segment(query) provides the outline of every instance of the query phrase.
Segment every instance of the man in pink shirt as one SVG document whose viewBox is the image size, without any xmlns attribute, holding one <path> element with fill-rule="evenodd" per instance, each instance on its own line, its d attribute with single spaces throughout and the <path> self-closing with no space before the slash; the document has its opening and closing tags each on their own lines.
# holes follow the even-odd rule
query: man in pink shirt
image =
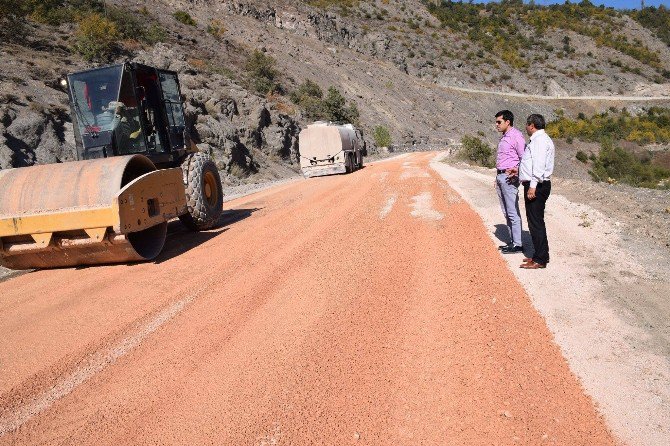
<svg viewBox="0 0 670 446">
<path fill-rule="evenodd" d="M 510 169 L 517 169 L 525 149 L 525 138 L 519 130 L 513 127 L 514 115 L 510 110 L 502 110 L 495 115 L 496 128 L 502 135 L 497 150 L 495 187 L 508 228 L 511 240 L 505 245 L 499 247 L 502 253 L 509 254 L 523 252 L 521 237 L 522 227 L 518 201 L 518 192 L 519 182 L 518 177 L 512 177 L 508 176 Z"/>
</svg>

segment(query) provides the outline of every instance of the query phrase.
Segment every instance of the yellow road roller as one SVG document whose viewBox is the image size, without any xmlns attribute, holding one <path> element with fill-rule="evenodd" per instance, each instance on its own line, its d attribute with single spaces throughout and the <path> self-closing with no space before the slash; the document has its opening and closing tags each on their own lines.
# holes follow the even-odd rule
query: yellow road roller
<svg viewBox="0 0 670 446">
<path fill-rule="evenodd" d="M 136 63 L 124 63 L 69 74 L 66 81 L 69 95 L 77 149 L 77 161 L 12 169 L 0 170 L 0 265 L 14 269 L 45 268 L 151 260 L 160 253 L 165 243 L 168 220 L 177 217 L 191 230 L 206 230 L 215 226 L 222 212 L 223 192 L 219 173 L 213 159 L 198 150 L 186 131 L 181 91 L 177 73 Z"/>
</svg>

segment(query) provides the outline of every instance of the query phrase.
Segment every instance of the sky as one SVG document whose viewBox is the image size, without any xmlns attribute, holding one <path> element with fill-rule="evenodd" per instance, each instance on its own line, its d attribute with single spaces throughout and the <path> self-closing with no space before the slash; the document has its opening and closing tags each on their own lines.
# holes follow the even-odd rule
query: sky
<svg viewBox="0 0 670 446">
<path fill-rule="evenodd" d="M 641 0 L 590 0 L 593 5 L 603 5 L 620 9 L 640 9 Z M 670 8 L 670 0 L 644 0 L 645 6 L 657 6 L 663 5 Z M 535 4 L 542 5 L 555 4 L 559 3 L 561 4 L 565 2 L 564 0 L 535 0 Z M 476 0 L 477 3 L 488 3 L 492 0 Z M 579 3 L 580 0 L 572 0 L 572 3 Z M 528 3 L 528 0 L 524 0 L 524 3 Z"/>
</svg>

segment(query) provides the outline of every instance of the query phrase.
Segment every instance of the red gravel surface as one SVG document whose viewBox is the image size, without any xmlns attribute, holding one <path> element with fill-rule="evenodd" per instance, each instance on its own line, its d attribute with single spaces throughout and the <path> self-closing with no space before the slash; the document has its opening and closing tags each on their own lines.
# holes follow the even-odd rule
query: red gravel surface
<svg viewBox="0 0 670 446">
<path fill-rule="evenodd" d="M 607 445 L 616 443 L 567 365 L 544 322 L 491 243 L 480 219 L 427 165 L 433 154 L 415 154 L 372 165 L 350 175 L 317 178 L 297 182 L 229 202 L 224 226 L 208 233 L 190 234 L 174 222 L 165 253 L 154 263 L 40 271 L 0 282 L 0 444 L 150 444 L 301 445 L 312 444 L 437 445 L 520 444 Z M 429 197 L 429 210 L 417 208 L 417 196 Z"/>
</svg>

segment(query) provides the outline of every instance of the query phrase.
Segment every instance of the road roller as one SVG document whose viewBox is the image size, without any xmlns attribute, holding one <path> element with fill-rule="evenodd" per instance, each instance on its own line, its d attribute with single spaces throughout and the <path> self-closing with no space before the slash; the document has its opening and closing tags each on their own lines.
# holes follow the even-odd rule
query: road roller
<svg viewBox="0 0 670 446">
<path fill-rule="evenodd" d="M 194 231 L 206 230 L 216 226 L 222 211 L 223 193 L 219 172 L 213 160 L 193 143 L 186 129 L 182 96 L 177 73 L 136 63 L 122 63 L 69 74 L 62 82 L 68 91 L 76 144 L 76 161 L 64 163 L 0 170 L 0 265 L 14 269 L 48 268 L 152 260 L 162 251 L 166 238 L 168 220 L 178 217 L 185 226 Z"/>
</svg>

